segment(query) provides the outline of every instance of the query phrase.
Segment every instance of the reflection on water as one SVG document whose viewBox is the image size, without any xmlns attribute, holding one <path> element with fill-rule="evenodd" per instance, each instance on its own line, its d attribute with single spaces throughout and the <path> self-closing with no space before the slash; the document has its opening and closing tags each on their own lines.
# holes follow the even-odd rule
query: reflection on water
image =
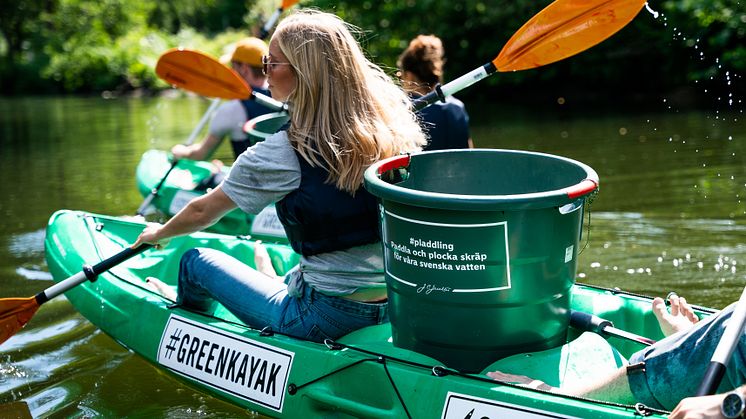
<svg viewBox="0 0 746 419">
<path fill-rule="evenodd" d="M 30 269 L 22 267 L 18 267 L 16 271 L 18 275 L 30 280 L 43 280 L 50 281 L 53 279 L 51 274 L 49 272 L 41 270 L 41 267 L 34 267 Z"/>
<path fill-rule="evenodd" d="M 10 237 L 8 246 L 8 250 L 11 254 L 28 257 L 43 256 L 45 231 L 43 228 L 38 230 L 27 233 L 17 234 Z"/>
<path fill-rule="evenodd" d="M 741 201 L 746 189 L 746 131 L 738 113 L 668 112 L 659 114 L 575 112 L 565 106 L 552 113 L 510 108 L 491 109 L 487 115 L 474 112 L 472 135 L 478 147 L 536 150 L 574 158 L 594 167 L 601 179 L 600 192 L 590 207 L 590 229 L 585 229 L 578 263 L 579 281 L 654 295 L 664 295 L 673 290 L 700 305 L 722 307 L 737 297 L 744 284 L 742 272 L 746 269 L 746 245 L 742 244 L 746 225 L 746 203 Z M 166 149 L 185 138 L 209 104 L 201 99 L 148 99 L 47 98 L 0 100 L 0 175 L 0 213 L 5 219 L 0 225 L 0 297 L 28 297 L 51 285 L 43 255 L 44 228 L 51 213 L 65 207 L 115 215 L 133 215 L 142 200 L 135 188 L 134 171 L 142 153 L 152 148 Z M 125 350 L 82 318 L 64 297 L 44 304 L 26 328 L 0 347 L 0 404 L 23 400 L 35 416 L 82 417 L 237 417 L 246 412 L 187 387 Z M 230 146 L 224 143 L 216 156 L 230 159 Z"/>
</svg>

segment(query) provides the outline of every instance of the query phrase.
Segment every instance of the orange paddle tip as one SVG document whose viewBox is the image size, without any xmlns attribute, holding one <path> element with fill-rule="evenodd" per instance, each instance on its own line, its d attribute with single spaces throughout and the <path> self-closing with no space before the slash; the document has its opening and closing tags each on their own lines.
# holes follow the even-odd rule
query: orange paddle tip
<svg viewBox="0 0 746 419">
<path fill-rule="evenodd" d="M 555 62 L 579 53 L 605 40 L 628 24 L 639 12 L 645 4 L 646 0 L 556 0 L 533 17 L 516 32 L 505 45 L 500 53 L 492 62 L 499 72 L 524 70 L 537 67 Z"/>
<path fill-rule="evenodd" d="M 299 2 L 299 0 L 283 0 L 281 5 L 281 9 L 286 10 Z"/>
<path fill-rule="evenodd" d="M 34 296 L 29 298 L 12 298 L 0 299 L 0 344 L 6 341 L 24 327 L 37 311 L 39 306 Z"/>
</svg>

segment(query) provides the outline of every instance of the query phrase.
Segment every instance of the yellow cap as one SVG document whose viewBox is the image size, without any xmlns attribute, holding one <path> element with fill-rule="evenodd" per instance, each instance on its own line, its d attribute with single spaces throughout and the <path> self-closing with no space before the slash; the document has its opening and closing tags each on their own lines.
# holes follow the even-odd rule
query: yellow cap
<svg viewBox="0 0 746 419">
<path fill-rule="evenodd" d="M 254 37 L 251 37 L 240 40 L 236 44 L 230 60 L 233 61 L 249 64 L 250 66 L 258 68 L 262 66 L 262 57 L 268 54 L 268 45 L 263 41 Z"/>
</svg>

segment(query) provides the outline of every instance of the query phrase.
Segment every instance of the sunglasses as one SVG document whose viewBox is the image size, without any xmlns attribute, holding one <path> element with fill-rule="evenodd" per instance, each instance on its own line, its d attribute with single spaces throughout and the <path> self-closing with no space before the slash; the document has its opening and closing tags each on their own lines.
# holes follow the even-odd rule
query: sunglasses
<svg viewBox="0 0 746 419">
<path fill-rule="evenodd" d="M 286 62 L 272 62 L 270 56 L 266 55 L 262 57 L 262 71 L 264 75 L 268 75 L 271 71 L 274 71 L 275 66 L 280 65 L 288 65 L 292 66 L 290 63 Z"/>
</svg>

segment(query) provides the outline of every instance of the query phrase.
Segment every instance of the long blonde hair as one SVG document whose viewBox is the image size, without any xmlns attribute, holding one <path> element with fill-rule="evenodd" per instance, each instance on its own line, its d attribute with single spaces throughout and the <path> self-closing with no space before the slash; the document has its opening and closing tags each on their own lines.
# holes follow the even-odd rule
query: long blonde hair
<svg viewBox="0 0 746 419">
<path fill-rule="evenodd" d="M 334 183 L 337 188 L 353 193 L 361 186 L 364 169 L 378 160 L 402 153 L 418 151 L 427 143 L 411 107 L 411 102 L 406 95 L 381 69 L 366 58 L 351 32 L 352 28 L 335 15 L 313 10 L 300 10 L 285 18 L 278 26 L 273 36 L 296 73 L 296 87 L 287 99 L 292 105 L 288 135 L 293 146 L 305 160 L 314 166 L 321 166 L 329 172 L 328 182 Z"/>
</svg>

